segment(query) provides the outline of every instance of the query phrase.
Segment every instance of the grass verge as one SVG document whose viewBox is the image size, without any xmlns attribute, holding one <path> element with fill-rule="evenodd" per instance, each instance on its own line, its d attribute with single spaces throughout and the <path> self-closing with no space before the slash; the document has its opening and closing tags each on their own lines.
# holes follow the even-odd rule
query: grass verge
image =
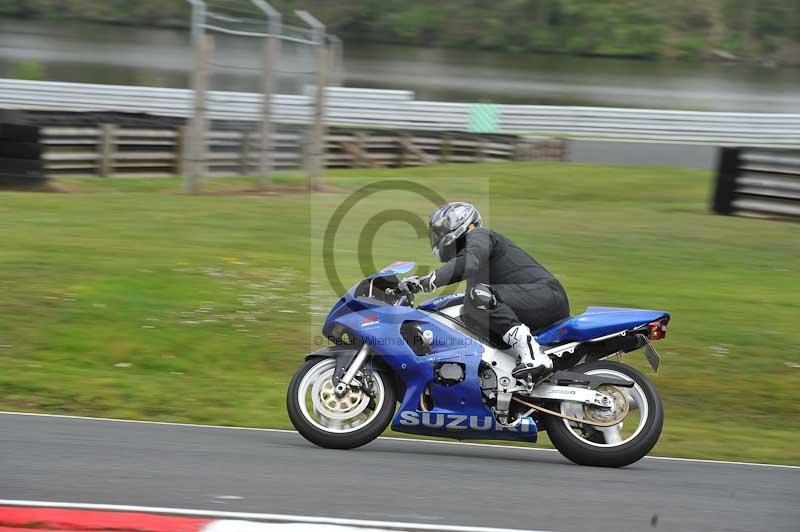
<svg viewBox="0 0 800 532">
<path fill-rule="evenodd" d="M 706 212 L 712 185 L 709 172 L 668 168 L 512 163 L 489 165 L 455 165 L 392 170 L 354 170 L 330 172 L 330 191 L 310 198 L 303 194 L 258 195 L 242 193 L 251 180 L 215 181 L 208 196 L 183 196 L 175 179 L 64 181 L 68 193 L 0 192 L 0 409 L 143 419 L 287 428 L 284 391 L 334 297 L 319 276 L 318 235 L 324 222 L 351 190 L 378 179 L 401 178 L 430 186 L 449 199 L 466 199 L 480 204 L 491 226 L 516 240 L 560 277 L 569 292 L 574 314 L 589 304 L 667 309 L 673 316 L 668 339 L 658 344 L 664 360 L 662 373 L 652 376 L 666 405 L 667 422 L 655 454 L 800 464 L 800 447 L 795 443 L 800 425 L 800 333 L 796 325 L 800 309 L 800 225 L 782 222 L 714 216 Z M 345 220 L 335 246 L 339 274 L 346 286 L 361 277 L 354 242 L 371 214 L 400 207 L 425 217 L 431 205 L 420 198 L 380 192 Z M 378 230 L 372 246 L 376 264 L 406 258 L 432 266 L 427 242 L 402 222 L 389 222 Z M 626 360 L 639 368 L 646 364 L 636 353 Z M 281 184 L 299 183 L 297 175 L 278 178 Z"/>
</svg>

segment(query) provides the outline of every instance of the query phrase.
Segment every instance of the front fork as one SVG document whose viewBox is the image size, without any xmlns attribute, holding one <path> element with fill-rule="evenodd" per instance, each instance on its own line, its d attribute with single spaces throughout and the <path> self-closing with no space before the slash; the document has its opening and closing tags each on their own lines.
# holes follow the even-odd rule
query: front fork
<svg viewBox="0 0 800 532">
<path fill-rule="evenodd" d="M 369 353 L 369 345 L 365 342 L 359 350 L 347 368 L 344 374 L 335 387 L 335 393 L 339 398 L 346 392 L 355 376 L 361 369 Z"/>
</svg>

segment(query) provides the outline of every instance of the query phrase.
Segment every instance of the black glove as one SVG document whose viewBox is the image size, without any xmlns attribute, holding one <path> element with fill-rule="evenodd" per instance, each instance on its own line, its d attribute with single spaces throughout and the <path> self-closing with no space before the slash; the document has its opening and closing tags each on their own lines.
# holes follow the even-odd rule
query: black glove
<svg viewBox="0 0 800 532">
<path fill-rule="evenodd" d="M 431 292 L 437 288 L 435 284 L 435 272 L 432 272 L 422 277 L 416 276 L 412 276 L 405 278 L 399 283 L 397 288 L 399 292 L 407 294 L 412 294 L 420 292 Z"/>
</svg>

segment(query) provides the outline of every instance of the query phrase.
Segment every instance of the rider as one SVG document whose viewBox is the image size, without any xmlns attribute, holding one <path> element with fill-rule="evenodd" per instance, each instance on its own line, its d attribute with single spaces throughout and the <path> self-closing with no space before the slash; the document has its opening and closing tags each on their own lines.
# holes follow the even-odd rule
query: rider
<svg viewBox="0 0 800 532">
<path fill-rule="evenodd" d="M 560 282 L 545 268 L 510 240 L 497 232 L 482 227 L 482 218 L 473 205 L 462 202 L 450 202 L 436 209 L 429 218 L 429 236 L 433 252 L 444 266 L 424 276 L 413 276 L 402 280 L 399 290 L 414 292 L 430 292 L 441 286 L 467 280 L 467 290 L 464 301 L 464 319 L 466 324 L 499 343 L 507 344 L 520 361 L 512 372 L 515 378 L 537 377 L 553 367 L 552 360 L 544 354 L 529 328 L 539 329 L 570 315 L 567 294 Z"/>
</svg>

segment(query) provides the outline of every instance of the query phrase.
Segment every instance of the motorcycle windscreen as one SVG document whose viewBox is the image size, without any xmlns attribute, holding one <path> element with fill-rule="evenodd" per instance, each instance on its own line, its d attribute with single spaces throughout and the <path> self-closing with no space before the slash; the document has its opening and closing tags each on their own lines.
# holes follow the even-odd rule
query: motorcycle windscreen
<svg viewBox="0 0 800 532">
<path fill-rule="evenodd" d="M 414 269 L 416 265 L 415 262 L 407 261 L 399 261 L 389 265 L 381 270 L 370 275 L 366 278 L 371 279 L 394 276 L 407 273 Z"/>
</svg>

